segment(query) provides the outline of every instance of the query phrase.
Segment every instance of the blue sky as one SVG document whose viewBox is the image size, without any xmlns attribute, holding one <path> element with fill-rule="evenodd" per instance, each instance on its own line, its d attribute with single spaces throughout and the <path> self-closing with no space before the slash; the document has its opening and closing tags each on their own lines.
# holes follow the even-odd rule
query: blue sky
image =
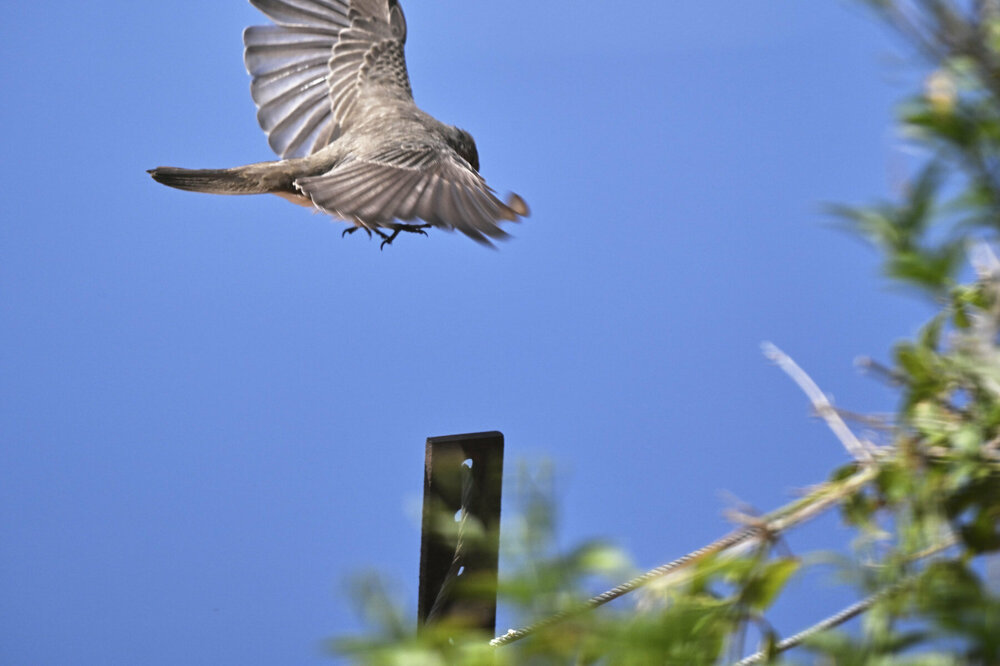
<svg viewBox="0 0 1000 666">
<path fill-rule="evenodd" d="M 173 191 L 151 181 L 144 170 L 158 165 L 221 167 L 273 158 L 256 123 L 241 51 L 241 30 L 264 19 L 243 1 L 20 3 L 7 9 L 0 42 L 7 157 L 0 162 L 0 312 L 0 661 L 6 664 L 328 664 L 320 641 L 358 626 L 343 588 L 353 572 L 385 571 L 415 604 L 424 439 L 431 436 L 497 429 L 506 434 L 508 464 L 552 458 L 558 468 L 563 542 L 605 535 L 630 550 L 641 567 L 661 564 L 726 531 L 724 490 L 766 511 L 847 459 L 795 389 L 758 351 L 763 339 L 785 348 L 841 405 L 862 411 L 892 409 L 894 396 L 852 367 L 858 355 L 885 357 L 893 340 L 911 334 L 928 313 L 926 306 L 886 287 L 872 250 L 831 226 L 823 202 L 863 202 L 890 193 L 907 161 L 890 123 L 892 106 L 915 71 L 867 16 L 850 2 L 641 3 L 621 10 L 599 1 L 407 2 L 407 59 L 416 100 L 425 110 L 474 134 L 486 178 L 498 191 L 522 194 L 533 212 L 495 252 L 445 231 L 401 239 L 384 251 L 361 235 L 341 239 L 342 225 L 273 197 L 217 197 Z M 807 602 L 775 616 L 783 633 L 834 609 L 841 596 Z M 793 548 L 827 547 L 844 539 L 833 520 L 791 539 Z"/>
</svg>

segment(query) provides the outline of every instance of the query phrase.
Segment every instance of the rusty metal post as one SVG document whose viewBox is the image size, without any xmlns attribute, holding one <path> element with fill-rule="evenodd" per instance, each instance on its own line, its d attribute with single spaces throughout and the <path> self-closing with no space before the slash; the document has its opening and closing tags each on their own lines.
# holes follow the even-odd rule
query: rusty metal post
<svg viewBox="0 0 1000 666">
<path fill-rule="evenodd" d="M 419 595 L 419 626 L 445 621 L 466 627 L 478 628 L 492 635 L 495 631 L 500 519 L 504 440 L 500 431 L 427 438 L 426 448 Z"/>
</svg>

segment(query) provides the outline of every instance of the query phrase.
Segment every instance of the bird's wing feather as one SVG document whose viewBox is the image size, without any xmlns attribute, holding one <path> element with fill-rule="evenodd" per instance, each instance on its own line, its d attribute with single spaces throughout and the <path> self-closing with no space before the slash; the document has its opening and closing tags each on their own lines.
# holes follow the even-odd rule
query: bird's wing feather
<svg viewBox="0 0 1000 666">
<path fill-rule="evenodd" d="M 354 122 L 359 102 L 366 98 L 396 99 L 412 102 L 412 94 L 405 62 L 404 48 L 406 37 L 406 22 L 397 0 L 352 0 L 349 14 L 350 27 L 342 32 L 329 63 L 328 83 L 334 119 L 345 130 Z"/>
<path fill-rule="evenodd" d="M 320 176 L 300 178 L 295 185 L 309 196 L 317 207 L 334 216 L 372 229 L 382 226 L 391 226 L 393 221 L 410 222 L 419 219 L 438 227 L 458 230 L 478 242 L 489 245 L 489 238 L 498 239 L 508 236 L 499 226 L 501 220 L 518 221 L 519 217 L 527 212 L 519 198 L 512 199 L 511 206 L 502 202 L 484 180 L 467 162 L 452 151 L 441 151 L 432 146 L 412 144 L 388 149 L 368 158 L 350 160 Z"/>
<path fill-rule="evenodd" d="M 283 158 L 302 157 L 318 151 L 335 139 L 352 123 L 358 100 L 367 96 L 412 99 L 403 52 L 406 34 L 405 20 L 397 0 L 250 0 L 254 5 L 274 21 L 275 25 L 249 27 L 244 33 L 244 60 L 253 80 L 250 91 L 258 108 L 258 119 L 276 153 Z"/>
</svg>

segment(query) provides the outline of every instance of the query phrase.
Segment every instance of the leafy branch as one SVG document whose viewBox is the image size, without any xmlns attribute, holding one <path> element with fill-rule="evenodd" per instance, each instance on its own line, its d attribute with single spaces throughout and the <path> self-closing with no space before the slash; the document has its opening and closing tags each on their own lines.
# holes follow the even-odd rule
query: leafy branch
<svg viewBox="0 0 1000 666">
<path fill-rule="evenodd" d="M 837 664 L 1000 664 L 1000 598 L 981 577 L 983 557 L 1000 551 L 1000 264 L 991 248 L 1000 240 L 1000 0 L 859 0 L 904 40 L 928 70 L 919 90 L 899 107 L 899 128 L 920 156 L 912 178 L 895 199 L 866 206 L 839 206 L 831 210 L 880 251 L 888 278 L 932 297 L 938 311 L 913 339 L 896 343 L 884 365 L 869 360 L 866 367 L 890 381 L 899 393 L 899 407 L 888 420 L 848 414 L 836 408 L 804 371 L 773 345 L 764 352 L 800 386 L 851 457 L 851 462 L 786 506 L 760 517 L 736 516 L 739 527 L 710 545 L 639 575 L 622 552 L 602 543 L 590 543 L 564 554 L 554 547 L 555 516 L 549 492 L 526 481 L 521 521 L 503 536 L 517 570 L 499 584 L 500 599 L 524 618 L 526 626 L 495 638 L 475 631 L 411 631 L 404 612 L 377 583 L 366 585 L 362 598 L 376 628 L 370 636 L 338 641 L 333 649 L 360 664 L 677 664 L 776 663 L 794 646 Z M 765 615 L 807 560 L 782 552 L 782 537 L 796 526 L 835 508 L 856 537 L 858 556 L 844 568 L 857 579 L 860 601 L 805 630 L 783 639 Z M 857 435 L 848 422 L 877 423 L 877 442 Z M 763 638 L 759 651 L 741 659 L 751 627 Z M 835 628 L 860 616 L 862 628 L 849 634 Z M 613 585 L 605 592 L 593 594 L 597 580 Z"/>
</svg>

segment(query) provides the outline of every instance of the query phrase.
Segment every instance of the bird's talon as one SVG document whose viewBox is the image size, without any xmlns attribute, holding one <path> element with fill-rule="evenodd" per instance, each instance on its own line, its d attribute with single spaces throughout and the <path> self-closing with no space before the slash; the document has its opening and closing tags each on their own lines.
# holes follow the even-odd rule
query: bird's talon
<svg viewBox="0 0 1000 666">
<path fill-rule="evenodd" d="M 371 230 L 365 227 L 356 226 L 345 229 L 342 233 L 342 238 L 348 235 L 352 235 L 359 229 L 363 229 L 367 234 L 370 239 L 372 235 Z"/>
<path fill-rule="evenodd" d="M 406 232 L 428 236 L 425 230 L 432 225 L 427 224 L 419 225 L 408 224 L 396 226 L 391 235 L 385 233 L 377 229 L 375 231 L 383 240 L 380 246 L 380 250 L 386 246 L 391 244 L 401 232 Z"/>
</svg>

